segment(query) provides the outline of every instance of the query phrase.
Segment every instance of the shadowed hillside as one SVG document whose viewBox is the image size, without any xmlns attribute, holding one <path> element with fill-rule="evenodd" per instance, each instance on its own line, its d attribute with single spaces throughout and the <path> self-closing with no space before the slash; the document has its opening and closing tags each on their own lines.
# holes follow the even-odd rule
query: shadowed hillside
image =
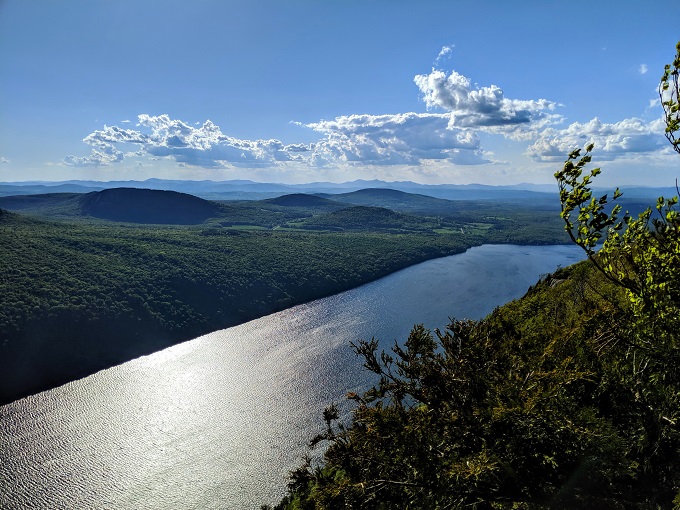
<svg viewBox="0 0 680 510">
<path fill-rule="evenodd" d="M 178 224 L 185 225 L 201 223 L 207 219 L 219 214 L 220 210 L 218 205 L 191 195 L 170 191 L 129 188 L 114 188 L 84 195 L 80 200 L 82 212 L 93 217 L 115 221 L 151 224 Z"/>
<path fill-rule="evenodd" d="M 83 195 L 79 193 L 45 193 L 43 194 L 28 195 L 26 194 L 0 197 L 0 207 L 13 211 L 20 212 L 24 212 L 41 215 L 52 216 L 57 216 L 61 215 L 72 216 L 80 214 L 80 200 Z"/>
</svg>

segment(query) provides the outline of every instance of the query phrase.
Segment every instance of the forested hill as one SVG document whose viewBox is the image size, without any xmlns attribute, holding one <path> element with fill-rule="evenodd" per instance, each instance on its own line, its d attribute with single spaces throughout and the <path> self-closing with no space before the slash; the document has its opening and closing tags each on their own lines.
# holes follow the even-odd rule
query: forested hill
<svg viewBox="0 0 680 510">
<path fill-rule="evenodd" d="M 171 226 L 49 221 L 3 211 L 0 221 L 0 404 L 54 386 L 214 330 L 241 323 L 301 303 L 345 290 L 425 260 L 461 252 L 469 246 L 483 243 L 481 235 L 438 235 L 428 232 L 392 235 L 373 232 L 341 233 Z"/>
<path fill-rule="evenodd" d="M 442 211 L 452 212 L 458 204 L 452 200 L 441 199 L 419 194 L 403 192 L 399 190 L 382 188 L 368 188 L 352 192 L 333 195 L 323 195 L 337 202 L 359 205 L 377 207 L 382 207 L 404 212 L 421 212 L 426 211 L 439 213 Z"/>
<path fill-rule="evenodd" d="M 178 224 L 182 225 L 199 224 L 212 217 L 220 215 L 223 209 L 219 204 L 183 193 L 147 189 L 125 188 L 114 188 L 88 193 L 56 193 L 32 195 L 19 195 L 0 198 L 0 206 L 13 210 L 30 213 L 46 217 L 73 218 L 85 218 L 90 217 L 112 221 L 151 224 Z"/>
<path fill-rule="evenodd" d="M 357 206 L 351 206 L 326 214 L 315 216 L 300 223 L 301 227 L 316 229 L 382 231 L 432 230 L 440 227 L 440 223 L 427 218 L 399 213 L 383 207 Z"/>
<path fill-rule="evenodd" d="M 336 209 L 344 207 L 345 205 L 333 200 L 314 195 L 299 193 L 294 193 L 270 199 L 263 200 L 267 203 L 287 207 L 305 207 L 331 209 Z"/>
<path fill-rule="evenodd" d="M 219 206 L 215 203 L 188 194 L 171 191 L 166 191 L 131 188 L 114 188 L 86 194 L 79 199 L 82 212 L 90 216 L 115 221 L 124 222 L 158 224 L 197 224 L 219 214 Z"/>
</svg>

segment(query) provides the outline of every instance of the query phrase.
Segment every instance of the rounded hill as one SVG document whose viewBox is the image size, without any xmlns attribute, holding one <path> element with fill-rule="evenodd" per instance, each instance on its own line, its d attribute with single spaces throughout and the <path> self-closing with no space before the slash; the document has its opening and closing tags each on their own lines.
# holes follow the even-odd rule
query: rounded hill
<svg viewBox="0 0 680 510">
<path fill-rule="evenodd" d="M 188 194 L 171 191 L 131 188 L 113 188 L 86 194 L 80 199 L 82 212 L 90 216 L 113 221 L 149 224 L 180 224 L 185 225 L 198 224 L 220 213 L 220 208 L 218 204 Z"/>
<path fill-rule="evenodd" d="M 449 200 L 441 199 L 419 194 L 409 193 L 397 190 L 385 188 L 368 188 L 352 192 L 342 194 L 334 195 L 333 200 L 344 203 L 350 203 L 356 205 L 382 207 L 403 212 L 431 213 L 436 211 L 438 213 L 443 210 L 450 211 L 452 207 L 455 207 L 455 203 Z"/>
<path fill-rule="evenodd" d="M 267 202 L 271 204 L 287 207 L 319 207 L 338 206 L 338 204 L 331 200 L 313 195 L 300 193 L 296 193 L 294 194 L 289 194 L 274 198 L 265 200 Z"/>
</svg>

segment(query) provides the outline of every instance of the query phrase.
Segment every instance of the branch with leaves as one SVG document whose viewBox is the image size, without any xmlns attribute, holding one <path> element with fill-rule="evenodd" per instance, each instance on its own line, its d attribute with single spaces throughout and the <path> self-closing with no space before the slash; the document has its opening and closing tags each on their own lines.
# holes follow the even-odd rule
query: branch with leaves
<svg viewBox="0 0 680 510">
<path fill-rule="evenodd" d="M 680 71 L 680 41 L 676 46 L 677 53 L 672 64 L 667 64 L 664 69 L 664 73 L 660 81 L 659 88 L 659 96 L 664 112 L 664 119 L 666 124 L 665 135 L 673 147 L 674 150 L 680 153 L 680 139 L 677 138 L 677 134 L 680 129 L 680 85 L 679 81 Z"/>
<path fill-rule="evenodd" d="M 673 345 L 677 343 L 677 331 L 680 327 L 680 232 L 680 214 L 675 208 L 678 202 L 678 196 L 670 198 L 659 197 L 655 205 L 656 213 L 649 208 L 634 218 L 626 212 L 621 219 L 621 205 L 615 205 L 608 214 L 604 208 L 610 203 L 607 194 L 595 198 L 591 187 L 593 179 L 601 173 L 600 167 L 587 171 L 586 167 L 592 160 L 591 154 L 595 146 L 591 143 L 585 147 L 585 155 L 581 156 L 581 149 L 572 151 L 562 169 L 555 174 L 560 192 L 561 213 L 567 232 L 574 243 L 581 247 L 598 270 L 614 283 L 626 289 L 633 311 L 637 318 L 642 337 L 670 339 Z M 680 154 L 680 141 L 676 138 L 680 127 L 679 81 L 680 69 L 680 43 L 678 43 L 676 56 L 672 64 L 666 65 L 659 87 L 659 91 L 666 125 L 665 135 Z M 612 202 L 623 195 L 617 187 L 613 195 Z"/>
</svg>

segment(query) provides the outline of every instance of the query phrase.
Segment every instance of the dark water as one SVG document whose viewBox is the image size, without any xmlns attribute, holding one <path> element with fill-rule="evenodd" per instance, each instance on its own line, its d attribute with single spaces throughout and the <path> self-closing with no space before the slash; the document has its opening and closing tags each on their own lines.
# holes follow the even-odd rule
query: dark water
<svg viewBox="0 0 680 510">
<path fill-rule="evenodd" d="M 88 378 L 0 407 L 0 508 L 225 509 L 258 508 L 261 503 L 275 503 L 283 494 L 288 470 L 297 466 L 310 438 L 320 429 L 322 408 L 334 401 L 339 403 L 348 390 L 361 390 L 370 381 L 349 346 L 349 341 L 376 336 L 387 349 L 396 339 L 403 340 L 415 322 L 432 329 L 445 327 L 449 317 L 480 318 L 502 303 L 521 296 L 541 275 L 580 260 L 582 252 L 571 246 L 530 247 L 486 245 L 456 256 L 425 262 L 359 288 L 208 335 L 98 373 Z"/>
</svg>

